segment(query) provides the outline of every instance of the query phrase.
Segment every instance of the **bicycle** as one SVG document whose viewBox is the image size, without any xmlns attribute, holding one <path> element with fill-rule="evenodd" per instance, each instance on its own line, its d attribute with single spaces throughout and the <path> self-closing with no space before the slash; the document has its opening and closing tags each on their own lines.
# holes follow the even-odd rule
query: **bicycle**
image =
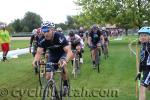
<svg viewBox="0 0 150 100">
<path fill-rule="evenodd" d="M 95 69 L 96 67 L 99 74 L 100 70 L 100 52 L 98 48 L 98 46 L 94 46 L 92 47 L 96 48 L 94 52 L 95 54 L 95 65 L 93 65 L 94 67 Z M 91 54 L 91 60 L 92 58 L 92 52 Z M 91 47 L 90 46 L 90 48 L 91 48 Z"/>
<path fill-rule="evenodd" d="M 75 79 L 77 77 L 77 73 L 78 75 L 80 71 L 80 63 L 79 59 L 80 61 L 79 55 L 77 51 L 78 50 L 72 50 L 72 53 L 73 51 L 75 58 L 74 56 L 73 63 L 73 68 L 72 73 Z"/>
<path fill-rule="evenodd" d="M 108 58 L 108 48 L 107 43 L 104 43 L 103 48 L 103 52 L 105 60 L 106 59 Z"/>
<path fill-rule="evenodd" d="M 46 85 L 44 89 L 42 100 L 50 100 L 48 99 L 53 100 L 62 100 L 63 96 L 63 83 L 62 74 L 64 73 L 64 69 L 62 66 L 59 71 L 53 71 L 51 72 L 51 76 Z M 56 73 L 60 73 L 60 80 L 59 78 L 60 82 L 59 87 L 59 92 L 56 86 L 56 83 L 54 79 L 54 74 Z M 54 63 L 50 62 L 42 65 L 49 65 L 53 67 L 56 65 L 60 66 L 59 65 L 58 63 Z M 70 86 L 69 81 L 68 84 L 69 85 L 68 88 L 68 93 L 67 94 L 69 98 Z M 47 97 L 49 97 L 49 93 L 51 97 L 49 98 Z"/>
<path fill-rule="evenodd" d="M 42 65 L 46 62 L 42 59 L 38 62 L 36 62 L 37 69 L 38 73 L 38 77 L 40 86 L 42 89 L 46 84 L 47 80 L 46 79 L 46 69 L 44 65 Z"/>
</svg>

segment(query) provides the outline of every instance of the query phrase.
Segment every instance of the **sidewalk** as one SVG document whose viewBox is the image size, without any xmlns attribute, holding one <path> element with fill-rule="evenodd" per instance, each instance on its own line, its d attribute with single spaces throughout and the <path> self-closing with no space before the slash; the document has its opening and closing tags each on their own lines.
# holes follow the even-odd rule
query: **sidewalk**
<svg viewBox="0 0 150 100">
<path fill-rule="evenodd" d="M 7 59 L 14 58 L 18 58 L 19 55 L 21 55 L 29 53 L 29 48 L 26 48 L 22 49 L 18 49 L 9 51 L 7 57 L 9 58 Z M 0 61 L 2 58 L 2 52 L 0 52 Z"/>
</svg>

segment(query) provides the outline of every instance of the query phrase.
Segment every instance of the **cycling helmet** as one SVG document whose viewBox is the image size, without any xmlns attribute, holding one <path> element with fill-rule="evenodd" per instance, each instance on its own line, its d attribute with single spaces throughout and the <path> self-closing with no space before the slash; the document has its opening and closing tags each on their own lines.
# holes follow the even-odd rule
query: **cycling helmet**
<svg viewBox="0 0 150 100">
<path fill-rule="evenodd" d="M 106 30 L 106 27 L 102 27 L 102 30 Z"/>
<path fill-rule="evenodd" d="M 82 27 L 80 27 L 79 30 L 81 30 L 81 31 L 85 29 Z"/>
<path fill-rule="evenodd" d="M 44 32 L 44 33 L 49 31 L 49 28 L 55 28 L 55 24 L 54 23 L 49 21 L 46 21 L 42 23 L 41 26 L 41 31 Z"/>
<path fill-rule="evenodd" d="M 59 26 L 56 30 L 59 32 L 62 32 L 62 28 L 60 27 Z"/>
<path fill-rule="evenodd" d="M 138 32 L 140 35 L 142 33 L 150 35 L 150 27 L 142 27 Z"/>
<path fill-rule="evenodd" d="M 90 28 L 94 29 L 98 29 L 98 26 L 95 24 Z"/>
<path fill-rule="evenodd" d="M 37 29 L 33 29 L 32 34 L 37 34 Z"/>
<path fill-rule="evenodd" d="M 69 32 L 69 36 L 72 37 L 75 35 L 74 31 L 72 30 Z"/>
</svg>

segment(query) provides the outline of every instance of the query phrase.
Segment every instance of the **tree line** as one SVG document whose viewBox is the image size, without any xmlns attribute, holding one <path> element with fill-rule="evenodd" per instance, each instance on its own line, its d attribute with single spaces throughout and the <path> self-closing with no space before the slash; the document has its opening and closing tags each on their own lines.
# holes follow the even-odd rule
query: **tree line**
<svg viewBox="0 0 150 100">
<path fill-rule="evenodd" d="M 150 22 L 150 0 L 75 0 L 76 5 L 81 8 L 80 13 L 79 15 L 69 16 L 67 16 L 67 21 L 64 23 L 62 23 L 56 24 L 56 27 L 60 27 L 64 30 L 69 29 L 75 29 L 80 27 L 81 26 L 85 26 L 83 27 L 88 28 L 92 25 L 96 23 L 97 24 L 104 26 L 107 24 L 115 25 L 118 27 L 125 29 L 126 31 L 131 28 L 141 28 L 143 24 L 144 20 L 145 21 L 149 22 L 147 23 L 149 26 Z M 27 12 L 23 18 L 14 20 L 13 22 L 8 25 L 9 30 L 13 32 L 30 32 L 35 28 L 39 28 L 42 21 L 42 20 L 41 16 L 35 13 L 31 12 Z"/>
</svg>

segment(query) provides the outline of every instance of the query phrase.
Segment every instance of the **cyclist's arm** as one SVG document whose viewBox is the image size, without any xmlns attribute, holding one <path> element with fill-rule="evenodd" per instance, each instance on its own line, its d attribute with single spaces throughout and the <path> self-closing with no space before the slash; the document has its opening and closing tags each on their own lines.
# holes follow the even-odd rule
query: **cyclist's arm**
<svg viewBox="0 0 150 100">
<path fill-rule="evenodd" d="M 101 42 L 102 40 L 102 46 L 104 43 L 104 36 L 102 34 L 100 37 Z"/>
<path fill-rule="evenodd" d="M 31 47 L 34 39 L 34 35 L 32 35 L 30 39 L 30 47 Z"/>
<path fill-rule="evenodd" d="M 63 48 L 67 55 L 66 60 L 67 62 L 72 59 L 73 59 L 73 54 L 71 49 L 71 45 L 68 45 Z"/>
<path fill-rule="evenodd" d="M 91 42 L 91 37 L 89 35 L 88 39 L 88 43 L 90 46 Z"/>
<path fill-rule="evenodd" d="M 34 60 L 35 61 L 39 61 L 43 52 L 43 48 L 39 47 L 38 46 L 37 50 Z"/>
</svg>

